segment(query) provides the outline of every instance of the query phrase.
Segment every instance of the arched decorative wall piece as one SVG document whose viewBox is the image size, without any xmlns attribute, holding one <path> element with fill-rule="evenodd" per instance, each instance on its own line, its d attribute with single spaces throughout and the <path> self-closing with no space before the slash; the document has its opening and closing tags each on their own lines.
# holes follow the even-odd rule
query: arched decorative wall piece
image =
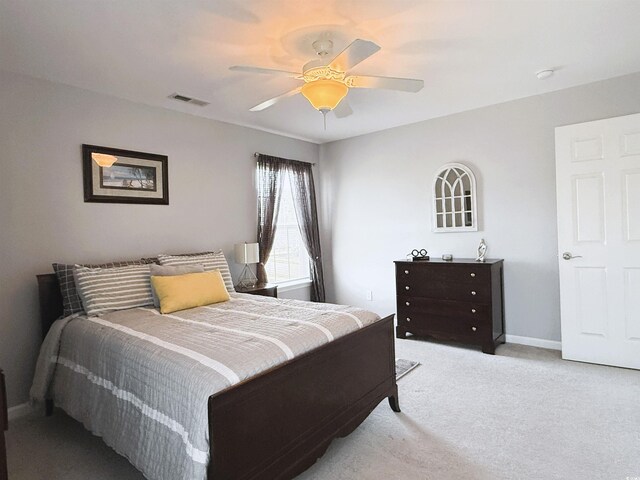
<svg viewBox="0 0 640 480">
<path fill-rule="evenodd" d="M 465 165 L 458 163 L 451 163 L 442 166 L 438 171 L 433 182 L 433 232 L 451 232 L 478 231 L 476 193 L 476 181 L 473 172 Z"/>
</svg>

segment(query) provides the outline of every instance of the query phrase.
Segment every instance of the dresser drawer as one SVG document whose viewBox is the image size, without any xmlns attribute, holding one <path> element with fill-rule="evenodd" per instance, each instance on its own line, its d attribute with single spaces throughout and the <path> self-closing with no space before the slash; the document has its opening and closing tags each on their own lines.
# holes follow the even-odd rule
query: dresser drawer
<svg viewBox="0 0 640 480">
<path fill-rule="evenodd" d="M 402 263 L 396 264 L 396 279 L 399 281 L 405 279 L 418 279 L 426 282 L 435 280 L 450 283 L 485 284 L 490 282 L 490 268 L 481 263 L 475 264 L 452 265 L 442 264 L 429 264 L 429 262 L 413 262 L 411 263 Z"/>
<path fill-rule="evenodd" d="M 476 338 L 480 341 L 491 336 L 491 329 L 486 321 L 477 321 L 467 318 L 454 318 L 440 315 L 408 314 L 399 310 L 397 320 L 398 326 L 411 333 L 430 335 L 444 335 L 453 338 L 459 337 Z"/>
<path fill-rule="evenodd" d="M 419 297 L 446 300 L 453 300 L 466 302 L 491 303 L 491 285 L 489 282 L 461 283 L 448 282 L 440 279 L 432 279 L 427 281 L 416 276 L 408 276 L 406 277 L 397 279 L 397 283 L 396 287 L 398 296 Z"/>
<path fill-rule="evenodd" d="M 435 315 L 450 318 L 454 321 L 458 319 L 466 319 L 478 321 L 485 321 L 490 319 L 492 313 L 490 305 L 478 302 L 465 302 L 434 299 L 430 299 L 419 297 L 406 297 L 402 296 L 397 298 L 397 309 L 398 315 L 404 317 L 413 315 L 424 316 Z"/>
</svg>

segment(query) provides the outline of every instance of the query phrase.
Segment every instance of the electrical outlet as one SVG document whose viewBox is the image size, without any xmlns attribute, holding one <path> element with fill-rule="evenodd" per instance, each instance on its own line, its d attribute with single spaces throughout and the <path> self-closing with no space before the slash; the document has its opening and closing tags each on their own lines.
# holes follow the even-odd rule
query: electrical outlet
<svg viewBox="0 0 640 480">
<path fill-rule="evenodd" d="M 371 301 L 373 300 L 372 292 L 371 290 L 367 290 L 366 293 L 366 300 Z"/>
</svg>

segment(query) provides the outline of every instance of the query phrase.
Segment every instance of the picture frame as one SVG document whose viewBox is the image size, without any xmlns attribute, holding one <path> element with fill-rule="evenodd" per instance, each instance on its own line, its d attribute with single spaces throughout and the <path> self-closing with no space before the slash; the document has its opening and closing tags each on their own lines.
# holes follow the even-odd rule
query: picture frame
<svg viewBox="0 0 640 480">
<path fill-rule="evenodd" d="M 82 149 L 83 166 L 84 202 L 169 205 L 168 171 L 168 157 L 164 155 L 133 151 L 107 147 L 83 144 Z M 113 157 L 117 160 L 110 166 L 101 166 L 97 164 L 99 160 Z"/>
</svg>

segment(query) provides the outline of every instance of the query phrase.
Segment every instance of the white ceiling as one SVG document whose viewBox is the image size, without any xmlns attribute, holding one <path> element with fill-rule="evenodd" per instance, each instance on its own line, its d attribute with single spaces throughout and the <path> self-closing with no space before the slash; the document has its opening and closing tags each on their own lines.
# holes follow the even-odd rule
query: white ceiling
<svg viewBox="0 0 640 480">
<path fill-rule="evenodd" d="M 345 138 L 483 106 L 640 71 L 640 0 L 569 0 L 432 1 L 410 0 L 174 0 L 0 0 L 0 69 L 43 78 L 139 102 L 275 132 L 320 143 Z M 425 88 L 416 94 L 376 90 L 351 90 L 347 98 L 355 114 L 344 119 L 327 116 L 327 130 L 323 131 L 322 116 L 300 94 L 259 113 L 248 112 L 251 106 L 298 86 L 299 80 L 231 72 L 230 65 L 243 64 L 297 71 L 315 55 L 310 43 L 323 31 L 332 37 L 336 54 L 357 37 L 375 41 L 383 49 L 356 67 L 353 73 L 424 78 Z M 208 107 L 188 106 L 166 98 L 176 92 L 210 102 Z M 552 78 L 539 82 L 533 73 L 544 68 L 558 69 Z"/>
</svg>

